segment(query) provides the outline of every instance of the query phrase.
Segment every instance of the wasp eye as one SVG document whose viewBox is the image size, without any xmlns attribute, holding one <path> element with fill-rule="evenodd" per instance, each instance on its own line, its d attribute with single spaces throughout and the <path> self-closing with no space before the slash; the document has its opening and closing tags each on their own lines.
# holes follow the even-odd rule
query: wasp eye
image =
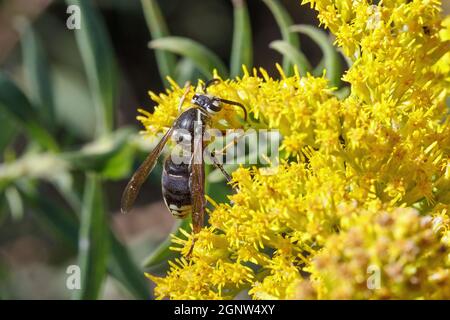
<svg viewBox="0 0 450 320">
<path fill-rule="evenodd" d="M 191 102 L 197 105 L 201 106 L 203 101 L 202 102 L 202 97 L 197 94 L 195 94 L 192 99 Z"/>
<path fill-rule="evenodd" d="M 207 106 L 207 111 L 214 114 L 220 111 L 221 109 L 221 104 L 219 100 L 217 99 L 211 99 L 210 103 Z"/>
</svg>

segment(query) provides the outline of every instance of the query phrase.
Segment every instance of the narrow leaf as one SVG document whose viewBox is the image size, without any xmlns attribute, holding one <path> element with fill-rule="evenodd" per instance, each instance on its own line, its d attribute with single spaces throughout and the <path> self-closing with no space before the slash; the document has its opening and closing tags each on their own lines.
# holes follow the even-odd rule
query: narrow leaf
<svg viewBox="0 0 450 320">
<path fill-rule="evenodd" d="M 44 50 L 38 37 L 30 26 L 22 37 L 22 51 L 24 67 L 24 71 L 30 98 L 34 106 L 36 106 L 40 108 L 39 112 L 47 125 L 45 126 L 52 128 L 55 122 L 54 100 L 50 75 L 49 65 Z"/>
<path fill-rule="evenodd" d="M 168 29 L 166 22 L 163 16 L 156 0 L 141 0 L 145 18 L 147 23 L 148 28 L 150 31 L 152 39 L 156 39 L 169 36 L 170 35 Z M 155 53 L 160 76 L 163 82 L 168 86 L 167 78 L 165 77 L 169 76 L 173 77 L 175 73 L 175 69 L 176 57 L 171 52 L 162 50 L 155 50 Z"/>
<path fill-rule="evenodd" d="M 60 240 L 55 243 L 63 243 L 66 249 L 72 252 L 76 251 L 78 235 L 78 221 L 76 216 L 68 211 L 64 208 L 56 205 L 54 201 L 51 201 L 47 198 L 42 196 L 33 188 L 25 188 L 21 185 L 20 191 L 25 203 L 35 211 L 35 219 L 45 228 L 50 231 L 48 232 L 56 237 Z"/>
<path fill-rule="evenodd" d="M 5 194 L 6 199 L 9 206 L 12 217 L 15 221 L 20 220 L 23 218 L 24 210 L 22 199 L 19 193 L 15 187 L 10 187 L 6 189 Z"/>
<path fill-rule="evenodd" d="M 144 259 L 143 266 L 145 268 L 151 268 L 159 265 L 173 258 L 177 255 L 174 251 L 170 250 L 171 243 L 171 236 L 169 236 L 154 250 L 150 256 Z M 190 225 L 192 222 L 190 215 L 189 218 L 182 219 L 177 221 L 172 230 L 171 234 L 174 234 L 174 236 L 184 238 L 182 237 L 186 237 L 181 233 L 180 229 L 186 230 L 190 229 Z"/>
<path fill-rule="evenodd" d="M 280 53 L 293 64 L 298 66 L 301 75 L 306 75 L 307 72 L 311 70 L 310 64 L 305 55 L 298 49 L 287 42 L 282 40 L 277 40 L 270 43 L 269 47 L 279 52 Z"/>
<path fill-rule="evenodd" d="M 133 160 L 134 150 L 128 143 L 135 131 L 129 128 L 122 128 L 109 135 L 104 136 L 84 146 L 80 150 L 62 153 L 59 157 L 69 163 L 72 168 L 85 171 L 94 171 L 103 174 L 109 178 L 119 178 L 126 174 L 131 166 Z"/>
<path fill-rule="evenodd" d="M 299 32 L 304 34 L 308 36 L 319 45 L 322 51 L 324 56 L 323 60 L 326 71 L 326 75 L 330 82 L 332 86 L 339 87 L 341 83 L 340 79 L 342 75 L 342 66 L 340 58 L 338 53 L 330 40 L 325 32 L 313 26 L 307 25 L 295 25 L 291 27 L 291 31 L 295 32 Z M 319 68 L 323 64 L 319 63 Z M 318 70 L 319 73 L 323 70 Z"/>
<path fill-rule="evenodd" d="M 18 123 L 26 130 L 28 135 L 31 140 L 34 140 L 46 149 L 55 151 L 59 148 L 56 143 L 48 131 L 39 122 L 39 116 L 36 109 L 32 107 L 31 103 L 21 90 L 21 89 L 4 74 L 0 72 L 0 111 L 8 114 L 9 118 L 13 119 Z"/>
<path fill-rule="evenodd" d="M 99 297 L 102 284 L 105 278 L 106 272 L 109 234 L 107 232 L 104 203 L 100 178 L 93 174 L 87 176 L 81 216 L 79 236 L 79 265 L 81 269 L 81 289 L 76 291 L 74 297 L 77 299 L 96 299 Z"/>
<path fill-rule="evenodd" d="M 99 174 L 105 179 L 112 180 L 117 180 L 122 179 L 129 176 L 134 160 L 135 150 L 132 146 L 128 144 L 124 144 L 121 148 L 117 149 L 117 152 L 105 162 Z"/>
<path fill-rule="evenodd" d="M 252 68 L 252 57 L 253 53 L 251 28 L 249 14 L 245 0 L 233 0 L 234 12 L 234 23 L 233 38 L 230 62 L 230 71 L 231 77 L 236 77 L 242 73 L 242 65 Z"/>
<path fill-rule="evenodd" d="M 59 126 L 64 128 L 64 131 L 82 141 L 88 141 L 95 139 L 96 123 L 96 112 L 93 98 L 90 93 L 89 85 L 85 79 L 79 75 L 79 72 L 63 66 L 58 66 L 53 69 L 55 105 L 55 112 Z"/>
<path fill-rule="evenodd" d="M 224 181 L 220 181 L 222 182 L 213 183 L 209 183 L 209 188 L 208 195 L 213 198 L 214 201 L 218 203 L 225 203 L 229 202 L 229 200 L 228 196 L 232 194 L 233 190 L 231 186 L 226 183 L 228 182 Z M 227 171 L 230 172 L 232 171 Z"/>
<path fill-rule="evenodd" d="M 287 10 L 282 6 L 278 0 L 263 0 L 268 7 L 271 11 L 280 29 L 281 34 L 283 40 L 287 42 L 292 46 L 296 48 L 300 48 L 300 44 L 298 36 L 290 31 L 290 27 L 293 23 L 292 19 L 289 14 Z M 284 57 L 283 62 L 283 69 L 286 74 L 292 74 L 292 65 L 290 61 L 287 57 Z"/>
<path fill-rule="evenodd" d="M 68 170 L 67 163 L 59 158 L 58 156 L 53 153 L 43 153 L 29 152 L 23 156 L 12 161 L 7 161 L 3 163 L 0 163 L 0 192 L 11 184 L 19 182 L 23 180 L 43 179 L 41 180 L 51 181 L 68 174 Z"/>
<path fill-rule="evenodd" d="M 322 76 L 324 71 L 326 68 L 325 64 L 325 60 L 326 59 L 322 58 L 314 69 L 313 71 L 313 75 L 317 77 L 318 77 Z"/>
<path fill-rule="evenodd" d="M 150 289 L 148 283 L 144 276 L 143 271 L 139 269 L 130 256 L 127 250 L 121 242 L 116 238 L 111 231 L 110 242 L 111 240 L 111 255 L 108 269 L 121 284 L 134 296 L 139 299 L 150 299 Z"/>
<path fill-rule="evenodd" d="M 203 75 L 209 78 L 212 78 L 214 68 L 218 71 L 221 76 L 226 77 L 228 76 L 228 71 L 224 64 L 216 54 L 201 44 L 193 40 L 181 37 L 166 37 L 151 41 L 148 46 L 153 49 L 157 49 L 166 50 L 181 55 L 181 56 L 190 58 L 195 64 L 197 68 L 201 71 Z"/>
<path fill-rule="evenodd" d="M 114 110 L 114 103 L 117 86 L 117 68 L 110 39 L 101 16 L 94 7 L 91 1 L 75 0 L 65 0 L 70 4 L 75 4 L 80 8 L 81 16 L 81 28 L 74 31 L 89 82 L 90 88 L 93 96 L 96 109 L 96 119 L 97 123 L 96 132 L 97 136 L 104 134 L 111 131 L 113 126 Z"/>
<path fill-rule="evenodd" d="M 36 214 L 35 217 L 39 223 L 51 232 L 51 234 L 56 235 L 69 250 L 75 252 L 77 247 L 78 239 L 79 222 L 76 216 L 64 208 L 58 206 L 52 201 L 47 200 L 34 190 L 28 188 L 25 190 L 21 188 L 21 194 L 27 204 L 33 208 Z M 143 273 L 138 267 L 131 257 L 126 248 L 115 236 L 113 232 L 109 230 L 111 250 L 108 266 L 108 273 L 118 281 L 135 297 L 139 299 L 147 299 L 149 296 L 148 281 L 144 278 Z M 79 210 L 78 205 L 71 208 L 78 213 Z M 77 203 L 81 201 L 74 201 Z"/>
<path fill-rule="evenodd" d="M 339 98 L 337 99 L 342 100 L 348 97 L 351 91 L 349 86 L 345 86 L 334 92 L 334 94 Z"/>
<path fill-rule="evenodd" d="M 175 75 L 176 82 L 182 86 L 188 81 L 194 81 L 194 79 L 198 79 L 198 71 L 195 64 L 191 59 L 187 58 L 182 58 L 177 64 L 175 72 L 176 77 Z"/>
<path fill-rule="evenodd" d="M 0 128 L 0 154 L 13 142 L 18 130 L 17 131 L 17 127 L 15 123 L 6 113 L 0 112 L 0 123 L 2 124 Z"/>
</svg>

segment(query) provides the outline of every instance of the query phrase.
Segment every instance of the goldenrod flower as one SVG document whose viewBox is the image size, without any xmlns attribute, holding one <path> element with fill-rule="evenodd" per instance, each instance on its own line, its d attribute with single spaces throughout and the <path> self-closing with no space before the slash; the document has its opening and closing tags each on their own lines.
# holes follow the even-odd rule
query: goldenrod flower
<svg viewBox="0 0 450 320">
<path fill-rule="evenodd" d="M 343 100 L 337 99 L 324 77 L 298 76 L 286 77 L 280 69 L 280 79 L 273 79 L 262 69 L 249 72 L 246 68 L 242 78 L 226 80 L 211 88 L 211 93 L 244 104 L 252 118 L 244 125 L 236 109 L 226 108 L 213 119 L 213 126 L 224 125 L 218 120 L 225 119 L 229 127 L 275 128 L 280 130 L 283 140 L 280 150 L 281 163 L 276 175 L 267 175 L 258 168 L 241 168 L 233 173 L 233 182 L 240 191 L 230 197 L 231 202 L 216 205 L 209 215 L 209 225 L 198 234 L 192 257 L 171 262 L 171 268 L 165 277 L 149 276 L 156 284 L 155 295 L 175 299 L 229 299 L 245 289 L 254 299 L 330 298 L 449 298 L 450 238 L 449 228 L 450 184 L 450 123 L 446 101 L 450 89 L 449 18 L 443 20 L 440 14 L 440 2 L 435 0 L 391 0 L 372 5 L 370 1 L 332 0 L 304 0 L 318 10 L 320 22 L 335 35 L 337 44 L 353 63 L 342 79 L 350 84 L 351 94 Z M 177 107 L 183 90 L 172 82 L 172 88 L 162 95 L 150 94 L 158 105 L 153 115 L 145 112 L 140 118 L 150 136 L 161 132 L 171 125 L 178 112 Z M 184 239 L 174 238 L 174 249 L 186 256 L 192 243 L 192 235 L 186 232 Z M 368 288 L 368 268 L 372 265 L 379 269 L 381 276 L 380 289 Z"/>
<path fill-rule="evenodd" d="M 329 109 L 338 109 L 338 100 L 333 95 L 333 90 L 327 87 L 327 81 L 324 77 L 316 78 L 309 75 L 301 79 L 297 71 L 295 77 L 285 77 L 280 68 L 282 81 L 271 79 L 264 69 L 259 70 L 262 76 L 259 77 L 256 68 L 251 75 L 248 70 L 244 67 L 244 76 L 236 81 L 224 81 L 210 88 L 209 92 L 222 98 L 242 103 L 255 120 L 251 124 L 255 128 L 279 129 L 285 139 L 282 146 L 289 153 L 298 154 L 305 145 L 317 147 L 322 141 L 332 146 L 338 142 L 339 136 L 339 120 L 336 113 L 334 117 L 330 117 Z M 180 87 L 170 78 L 171 88 L 166 94 L 156 95 L 150 91 L 150 97 L 158 104 L 153 114 L 141 109 L 142 116 L 137 117 L 145 126 L 147 133 L 151 136 L 164 131 L 172 125 L 178 114 L 178 106 L 185 89 Z M 212 128 L 241 128 L 244 124 L 239 121 L 239 111 L 225 104 L 223 110 L 213 117 Z M 181 110 L 191 107 L 190 101 L 195 91 L 201 90 L 202 83 L 200 81 L 196 89 L 192 87 Z M 229 124 L 225 127 L 220 123 L 224 120 Z M 312 121 L 315 113 L 319 121 Z M 318 137 L 316 138 L 316 129 Z"/>
<path fill-rule="evenodd" d="M 338 234 L 329 237 L 324 247 L 313 259 L 309 269 L 311 273 L 310 280 L 300 279 L 296 288 L 296 298 L 309 299 L 366 299 L 370 298 L 383 299 L 415 299 L 419 298 L 444 299 L 450 299 L 450 275 L 448 255 L 448 247 L 441 243 L 433 227 L 433 220 L 431 216 L 420 216 L 416 210 L 409 208 L 399 208 L 386 210 L 370 210 L 359 212 L 357 216 L 351 219 L 350 226 Z"/>
</svg>

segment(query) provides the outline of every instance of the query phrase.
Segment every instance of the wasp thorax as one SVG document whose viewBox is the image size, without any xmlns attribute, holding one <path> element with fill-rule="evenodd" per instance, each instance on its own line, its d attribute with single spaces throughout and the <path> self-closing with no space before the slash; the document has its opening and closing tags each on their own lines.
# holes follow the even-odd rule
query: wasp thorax
<svg viewBox="0 0 450 320">
<path fill-rule="evenodd" d="M 216 97 L 209 95 L 199 94 L 195 94 L 192 100 L 192 103 L 202 108 L 208 112 L 209 113 L 214 114 L 220 111 L 222 107 L 221 104 L 220 99 Z"/>
</svg>

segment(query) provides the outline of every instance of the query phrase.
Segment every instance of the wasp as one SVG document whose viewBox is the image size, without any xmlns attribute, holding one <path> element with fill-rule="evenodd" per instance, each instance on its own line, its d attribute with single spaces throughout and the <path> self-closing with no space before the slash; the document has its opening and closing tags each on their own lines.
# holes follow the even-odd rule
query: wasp
<svg viewBox="0 0 450 320">
<path fill-rule="evenodd" d="M 194 94 L 189 108 L 180 114 L 169 129 L 133 175 L 124 190 L 121 201 L 121 210 L 124 214 L 129 211 L 137 197 L 140 189 L 154 167 L 164 147 L 173 134 L 177 142 L 183 141 L 191 155 L 190 160 L 184 162 L 174 161 L 172 154 L 167 157 L 164 162 L 162 177 L 162 193 L 166 206 L 173 216 L 177 218 L 185 218 L 191 213 L 194 234 L 199 232 L 203 226 L 206 202 L 205 195 L 205 165 L 203 156 L 205 147 L 209 144 L 203 140 L 204 131 L 211 125 L 211 118 L 221 110 L 224 104 L 236 106 L 242 109 L 244 114 L 244 121 L 247 121 L 247 112 L 245 107 L 240 103 L 208 94 L 208 87 L 220 81 L 219 79 L 211 79 L 204 84 L 202 94 L 198 93 Z M 218 163 L 213 155 L 213 164 L 220 169 L 229 182 L 231 178 L 220 163 Z M 183 103 L 185 97 L 189 90 L 187 89 L 180 102 L 179 109 Z"/>
</svg>

